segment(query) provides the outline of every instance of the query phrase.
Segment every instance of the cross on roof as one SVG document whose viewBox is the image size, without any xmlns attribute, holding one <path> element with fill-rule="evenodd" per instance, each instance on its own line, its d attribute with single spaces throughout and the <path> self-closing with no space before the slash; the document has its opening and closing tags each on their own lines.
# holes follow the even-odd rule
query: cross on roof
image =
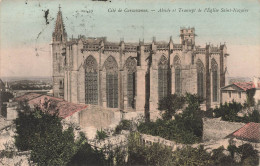
<svg viewBox="0 0 260 166">
<path fill-rule="evenodd" d="M 61 7 L 59 3 L 59 12 L 61 8 Z"/>
</svg>

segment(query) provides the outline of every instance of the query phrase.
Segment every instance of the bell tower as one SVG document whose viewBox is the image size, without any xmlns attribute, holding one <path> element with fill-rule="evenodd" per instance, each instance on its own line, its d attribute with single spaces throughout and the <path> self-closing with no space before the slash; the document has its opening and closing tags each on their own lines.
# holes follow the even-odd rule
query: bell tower
<svg viewBox="0 0 260 166">
<path fill-rule="evenodd" d="M 185 50 L 189 50 L 193 49 L 193 48 L 195 45 L 195 36 L 196 36 L 195 32 L 195 28 L 190 28 L 190 27 L 188 28 L 181 28 L 180 31 L 180 41 L 183 46 Z"/>
<path fill-rule="evenodd" d="M 52 41 L 55 42 L 63 42 L 63 43 L 67 41 L 67 35 L 63 21 L 62 16 L 61 8 L 59 5 L 59 10 L 57 16 L 55 27 L 55 29 L 52 35 Z"/>
<path fill-rule="evenodd" d="M 59 5 L 59 10 L 57 16 L 55 27 L 54 31 L 52 35 L 52 48 L 53 68 L 53 93 L 54 97 L 64 98 L 64 70 L 66 51 L 67 34 L 66 32 L 62 17 L 61 7 Z"/>
</svg>

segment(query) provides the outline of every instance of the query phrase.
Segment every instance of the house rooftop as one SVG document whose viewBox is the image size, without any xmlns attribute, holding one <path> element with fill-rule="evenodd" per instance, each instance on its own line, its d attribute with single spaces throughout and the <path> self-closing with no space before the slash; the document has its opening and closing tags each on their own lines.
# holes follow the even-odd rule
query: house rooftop
<svg viewBox="0 0 260 166">
<path fill-rule="evenodd" d="M 55 113 L 55 112 L 57 109 L 59 113 L 58 114 L 60 117 L 64 119 L 70 116 L 79 111 L 83 110 L 87 108 L 87 105 L 85 104 L 77 104 L 65 101 L 64 99 L 54 97 L 40 94 L 34 93 L 28 93 L 24 95 L 14 98 L 13 101 L 18 102 L 23 102 L 27 101 L 29 105 L 33 106 L 37 105 L 41 106 L 45 101 L 50 101 L 56 107 L 52 108 L 51 107 L 50 113 Z"/>
<path fill-rule="evenodd" d="M 233 84 L 235 84 L 235 85 L 242 89 L 246 91 L 247 90 L 254 88 L 254 83 L 252 82 L 237 82 Z"/>
<path fill-rule="evenodd" d="M 254 82 L 237 82 L 230 84 L 221 88 L 221 89 L 225 90 L 224 89 L 233 85 L 237 86 L 239 88 L 244 91 L 246 91 L 250 89 L 256 88 L 256 84 L 255 86 Z M 258 87 L 260 87 L 260 82 L 258 82 Z"/>
<path fill-rule="evenodd" d="M 243 140 L 247 141 L 256 142 L 260 142 L 260 123 L 257 123 L 252 122 L 248 123 L 230 135 L 232 137 Z"/>
</svg>

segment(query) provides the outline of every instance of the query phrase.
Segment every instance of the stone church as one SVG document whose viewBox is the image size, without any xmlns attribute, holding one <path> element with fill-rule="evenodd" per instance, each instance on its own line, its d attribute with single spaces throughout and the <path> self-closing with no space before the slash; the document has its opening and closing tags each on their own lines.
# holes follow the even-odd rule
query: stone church
<svg viewBox="0 0 260 166">
<path fill-rule="evenodd" d="M 215 46 L 206 44 L 205 47 L 195 46 L 195 39 L 196 36 L 194 28 L 180 28 L 180 43 L 174 43 L 171 37 L 168 42 L 160 42 L 153 38 L 152 42 L 148 43 L 141 41 L 134 43 L 129 43 L 122 40 L 119 42 L 113 42 L 107 41 L 106 37 L 94 38 L 87 38 L 84 36 L 78 36 L 78 38 L 68 38 L 63 21 L 61 11 L 59 10 L 54 31 L 52 35 L 53 78 L 53 88 L 54 96 L 62 98 L 70 102 L 77 103 L 83 103 L 97 105 L 107 108 L 116 108 L 122 110 L 132 110 L 143 111 L 145 107 L 155 111 L 158 107 L 158 101 L 169 94 L 178 94 L 183 95 L 187 92 L 197 94 L 206 100 L 203 104 L 204 108 L 214 107 L 220 103 L 220 87 L 225 86 L 225 74 L 227 70 L 226 60 L 228 55 L 226 45 Z"/>
</svg>

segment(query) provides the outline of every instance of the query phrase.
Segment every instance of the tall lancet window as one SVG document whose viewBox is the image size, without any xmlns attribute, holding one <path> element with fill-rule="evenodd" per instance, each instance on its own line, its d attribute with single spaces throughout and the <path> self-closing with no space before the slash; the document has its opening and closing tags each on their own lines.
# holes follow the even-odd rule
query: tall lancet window
<svg viewBox="0 0 260 166">
<path fill-rule="evenodd" d="M 211 62 L 212 78 L 212 88 L 213 102 L 217 102 L 218 100 L 218 66 L 214 58 L 213 60 L 212 58 Z"/>
<path fill-rule="evenodd" d="M 167 80 L 168 76 L 167 72 L 168 68 L 168 61 L 166 57 L 164 56 L 162 56 L 158 64 L 158 97 L 159 101 L 163 98 L 167 96 L 167 91 L 168 89 L 167 84 L 168 86 Z"/>
<path fill-rule="evenodd" d="M 177 55 L 174 59 L 175 76 L 175 93 L 177 94 L 181 94 L 181 62 L 178 56 Z"/>
<path fill-rule="evenodd" d="M 107 103 L 107 107 L 112 108 L 118 108 L 118 66 L 116 60 L 111 56 L 109 56 L 105 62 L 106 76 L 106 91 Z"/>
<path fill-rule="evenodd" d="M 136 88 L 136 68 L 137 64 L 135 59 L 131 57 L 129 58 L 128 58 L 126 62 L 127 78 L 127 91 L 128 103 L 128 107 L 135 108 L 135 104 Z"/>
<path fill-rule="evenodd" d="M 97 63 L 94 57 L 90 55 L 86 60 L 84 65 L 85 69 L 85 100 L 86 104 L 92 104 L 97 105 L 98 103 L 98 75 L 97 71 L 98 67 L 97 68 Z"/>
<path fill-rule="evenodd" d="M 198 96 L 203 97 L 204 97 L 204 66 L 202 62 L 200 61 L 202 60 L 198 60 L 197 63 L 197 92 Z"/>
</svg>

